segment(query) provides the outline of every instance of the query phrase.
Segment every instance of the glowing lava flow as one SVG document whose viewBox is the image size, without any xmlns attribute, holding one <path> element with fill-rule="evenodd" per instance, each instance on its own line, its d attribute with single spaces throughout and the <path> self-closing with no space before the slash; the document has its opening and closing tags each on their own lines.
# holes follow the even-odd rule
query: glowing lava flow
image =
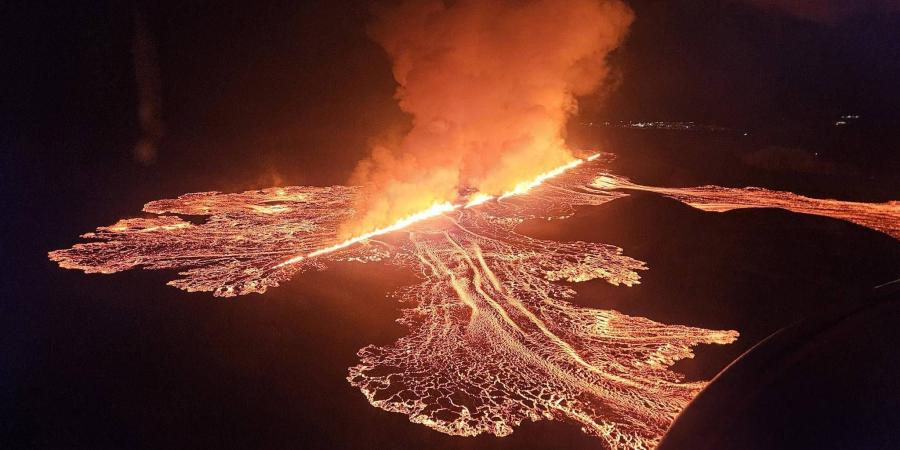
<svg viewBox="0 0 900 450">
<path fill-rule="evenodd" d="M 501 195 L 499 199 L 507 198 L 511 196 L 524 194 L 546 181 L 582 164 L 585 160 L 577 159 L 564 165 L 544 173 L 538 176 L 534 179 L 530 181 L 517 184 L 512 190 Z M 600 155 L 593 155 L 586 160 L 591 160 L 592 160 Z"/>
<path fill-rule="evenodd" d="M 481 193 L 476 193 L 464 204 L 452 204 L 448 202 L 436 203 L 429 208 L 399 220 L 392 224 L 348 239 L 337 244 L 314 251 L 306 255 L 299 255 L 276 265 L 275 268 L 293 264 L 304 260 L 336 251 L 378 236 L 401 230 L 415 223 L 432 218 L 459 208 L 470 208 L 486 202 L 494 198 L 493 196 Z M 549 179 L 557 176 L 583 163 L 586 160 L 576 159 L 566 164 L 541 174 L 530 181 L 517 184 L 514 189 L 504 194 L 498 198 L 503 199 L 515 195 L 520 195 L 525 193 Z M 587 161 L 591 161 L 597 158 L 599 154 L 588 156 Z"/>
<path fill-rule="evenodd" d="M 408 415 L 411 421 L 454 435 L 509 434 L 524 420 L 556 419 L 575 423 L 613 449 L 649 449 L 705 383 L 685 381 L 669 367 L 678 360 L 692 357 L 696 344 L 729 344 L 738 332 L 665 324 L 612 311 L 582 307 L 570 302 L 577 293 L 565 284 L 598 279 L 617 286 L 635 286 L 646 264 L 623 254 L 620 248 L 603 243 L 542 241 L 516 232 L 517 225 L 529 218 L 566 218 L 580 205 L 600 205 L 628 195 L 620 188 L 650 190 L 708 210 L 769 206 L 844 218 L 894 235 L 900 221 L 896 203 L 849 205 L 763 190 L 735 190 L 713 187 L 677 189 L 643 187 L 611 175 L 598 176 L 604 169 L 604 158 L 591 157 L 532 183 L 521 184 L 521 195 L 502 195 L 502 202 L 476 193 L 463 204 L 442 204 L 383 229 L 336 244 L 338 227 L 351 218 L 358 187 L 290 187 L 228 194 L 209 192 L 150 202 L 143 209 L 155 217 L 126 219 L 83 236 L 94 240 L 48 254 L 61 267 L 108 274 L 136 267 L 179 270 L 180 278 L 168 283 L 188 291 L 212 291 L 217 297 L 261 293 L 307 269 L 323 270 L 336 261 L 383 262 L 402 266 L 418 275 L 419 281 L 392 294 L 405 306 L 400 320 L 410 333 L 387 346 L 367 346 L 359 351 L 360 363 L 349 369 L 348 379 L 375 407 Z M 403 229 L 390 245 L 370 237 Z M 186 221 L 176 215 L 208 216 L 202 224 Z M 370 245 L 353 245 L 367 239 Z"/>
<path fill-rule="evenodd" d="M 736 209 L 755 208 L 778 208 L 797 213 L 822 216 L 842 220 L 876 230 L 900 240 L 900 202 L 870 203 L 811 198 L 788 192 L 771 190 L 757 187 L 731 188 L 716 186 L 707 186 L 680 188 L 669 188 L 649 186 L 633 183 L 625 178 L 607 174 L 597 177 L 590 187 L 606 190 L 615 189 L 636 190 L 657 193 L 682 202 L 697 209 L 715 212 L 724 212 Z"/>
<path fill-rule="evenodd" d="M 352 245 L 372 238 L 381 235 L 401 230 L 417 222 L 435 217 L 458 208 L 458 206 L 446 202 L 444 203 L 437 203 L 425 210 L 414 214 L 400 220 L 389 226 L 382 228 L 357 236 L 351 238 L 337 244 L 314 251 L 306 255 L 297 256 L 281 263 L 274 267 L 277 268 L 295 263 L 303 260 L 307 258 L 311 258 L 343 249 Z"/>
</svg>

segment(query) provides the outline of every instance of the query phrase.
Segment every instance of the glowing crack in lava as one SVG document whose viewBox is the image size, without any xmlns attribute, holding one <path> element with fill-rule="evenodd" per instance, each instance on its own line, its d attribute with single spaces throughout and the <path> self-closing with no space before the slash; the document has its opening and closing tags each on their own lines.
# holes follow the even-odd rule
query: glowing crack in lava
<svg viewBox="0 0 900 450">
<path fill-rule="evenodd" d="M 576 292 L 559 281 L 576 282 L 601 279 L 614 285 L 636 285 L 646 264 L 622 254 L 621 248 L 601 243 L 541 241 L 516 232 L 516 225 L 529 218 L 559 219 L 571 216 L 578 205 L 600 205 L 627 195 L 621 188 L 651 190 L 708 210 L 764 206 L 832 216 L 879 229 L 896 237 L 900 215 L 896 202 L 842 209 L 832 200 L 818 200 L 765 190 L 737 190 L 713 187 L 673 189 L 643 187 L 605 172 L 605 158 L 591 158 L 566 165 L 508 195 L 493 198 L 476 194 L 458 204 L 436 205 L 430 210 L 363 237 L 338 241 L 338 227 L 353 215 L 352 205 L 361 191 L 354 187 L 286 187 L 230 194 L 207 192 L 150 202 L 143 209 L 156 217 L 127 219 L 82 236 L 97 240 L 49 253 L 61 267 L 108 274 L 136 267 L 182 270 L 171 285 L 190 291 L 212 291 L 217 297 L 261 292 L 309 268 L 322 270 L 334 261 L 384 262 L 406 267 L 418 274 L 420 281 L 393 294 L 406 306 L 400 319 L 410 332 L 389 346 L 369 346 L 359 350 L 360 364 L 350 368 L 348 379 L 376 407 L 409 415 L 410 420 L 453 435 L 508 434 L 524 420 L 555 419 L 573 422 L 615 449 L 651 449 L 675 417 L 706 383 L 685 381 L 669 368 L 676 360 L 693 357 L 692 348 L 699 344 L 727 344 L 737 339 L 737 332 L 664 324 L 611 311 L 581 307 L 569 302 Z M 209 217 L 199 225 L 176 215 Z"/>
</svg>

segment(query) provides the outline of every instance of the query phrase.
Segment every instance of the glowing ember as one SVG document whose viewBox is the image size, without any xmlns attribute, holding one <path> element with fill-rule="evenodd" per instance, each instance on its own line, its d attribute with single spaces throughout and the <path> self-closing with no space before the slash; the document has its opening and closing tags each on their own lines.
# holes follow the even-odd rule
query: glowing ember
<svg viewBox="0 0 900 450">
<path fill-rule="evenodd" d="M 736 339 L 737 333 L 661 323 L 612 311 L 583 308 L 569 302 L 576 292 L 560 283 L 602 279 L 614 285 L 635 286 L 645 265 L 612 245 L 584 242 L 557 242 L 534 239 L 516 232 L 516 226 L 527 218 L 568 218 L 578 205 L 599 205 L 627 195 L 620 188 L 647 190 L 676 198 L 700 208 L 717 211 L 743 207 L 776 207 L 846 219 L 896 236 L 900 217 L 896 202 L 874 205 L 814 199 L 752 188 L 741 190 L 712 187 L 673 189 L 639 186 L 612 174 L 598 177 L 604 158 L 590 157 L 522 186 L 520 195 L 497 199 L 476 194 L 460 204 L 439 204 L 388 227 L 341 242 L 336 231 L 353 214 L 352 206 L 361 192 L 353 187 L 292 187 L 231 194 L 201 193 L 148 203 L 143 210 L 157 217 L 124 220 L 83 236 L 98 240 L 49 253 L 63 267 L 108 274 L 140 266 L 153 269 L 181 269 L 181 278 L 169 284 L 190 291 L 211 291 L 219 297 L 263 291 L 309 268 L 323 269 L 335 261 L 383 261 L 409 268 L 421 277 L 419 282 L 394 294 L 408 307 L 399 320 L 409 327 L 409 334 L 386 347 L 369 346 L 359 351 L 360 363 L 350 369 L 348 379 L 376 407 L 409 415 L 411 421 L 454 435 L 507 434 L 524 420 L 556 419 L 574 422 L 615 449 L 651 449 L 673 419 L 703 386 L 703 382 L 685 382 L 669 368 L 676 360 L 692 357 L 692 347 L 704 343 L 726 344 Z M 399 233 L 390 246 L 370 237 L 392 232 Z M 209 217 L 202 225 L 185 221 L 174 214 Z"/>
</svg>

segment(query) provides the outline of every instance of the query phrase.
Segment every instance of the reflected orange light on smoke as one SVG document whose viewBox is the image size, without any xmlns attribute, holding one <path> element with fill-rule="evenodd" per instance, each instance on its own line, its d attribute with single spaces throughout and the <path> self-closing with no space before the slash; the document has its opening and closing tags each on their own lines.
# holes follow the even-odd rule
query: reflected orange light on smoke
<svg viewBox="0 0 900 450">
<path fill-rule="evenodd" d="M 473 0 L 443 1 L 400 0 L 376 9 L 369 33 L 391 60 L 399 108 L 410 116 L 410 127 L 401 135 L 376 136 L 369 156 L 359 163 L 349 184 L 361 186 L 364 193 L 356 200 L 354 217 L 340 228 L 339 236 L 347 238 L 380 229 L 436 203 L 457 201 L 460 192 L 470 189 L 478 193 L 462 208 L 478 205 L 490 199 L 524 193 L 540 182 L 537 176 L 572 161 L 575 156 L 566 142 L 566 122 L 578 109 L 578 98 L 594 93 L 604 86 L 610 72 L 607 56 L 623 42 L 634 15 L 623 0 Z"/>
</svg>

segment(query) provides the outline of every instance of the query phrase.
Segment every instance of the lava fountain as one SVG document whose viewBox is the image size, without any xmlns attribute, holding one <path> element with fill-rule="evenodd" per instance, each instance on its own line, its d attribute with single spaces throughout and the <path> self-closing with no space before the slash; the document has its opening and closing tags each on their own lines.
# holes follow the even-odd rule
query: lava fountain
<svg viewBox="0 0 900 450">
<path fill-rule="evenodd" d="M 628 188 L 655 192 L 713 212 L 746 207 L 775 207 L 851 221 L 899 238 L 900 203 L 869 204 L 821 200 L 757 188 L 733 189 L 712 186 L 680 189 L 641 186 L 608 172 L 605 157 L 574 160 L 496 197 L 476 194 L 453 204 L 440 204 L 368 234 L 341 240 L 338 228 L 353 216 L 353 206 L 363 191 L 356 187 L 285 187 L 235 193 L 204 192 L 150 202 L 143 209 L 154 217 L 125 219 L 82 236 L 94 240 L 48 254 L 59 266 L 94 273 L 113 273 L 137 267 L 181 270 L 171 285 L 187 291 L 208 291 L 224 297 L 263 292 L 308 269 L 324 270 L 335 261 L 385 262 L 410 269 L 420 280 L 392 294 L 406 306 L 400 319 L 410 332 L 389 346 L 368 346 L 359 351 L 360 363 L 349 369 L 348 380 L 376 407 L 408 415 L 410 420 L 448 434 L 469 436 L 484 433 L 505 436 L 525 420 L 562 420 L 576 423 L 614 449 L 652 449 L 674 418 L 706 383 L 685 381 L 669 367 L 678 360 L 693 357 L 692 348 L 699 344 L 728 344 L 737 338 L 738 332 L 659 323 L 646 318 L 577 306 L 570 301 L 576 292 L 560 282 L 581 282 L 598 279 L 620 287 L 637 285 L 646 264 L 627 256 L 617 246 L 590 242 L 556 242 L 531 238 L 516 231 L 517 225 L 530 218 L 560 219 L 573 215 L 575 206 L 600 205 L 628 195 Z M 206 221 L 197 225 L 177 215 L 206 216 Z"/>
</svg>

